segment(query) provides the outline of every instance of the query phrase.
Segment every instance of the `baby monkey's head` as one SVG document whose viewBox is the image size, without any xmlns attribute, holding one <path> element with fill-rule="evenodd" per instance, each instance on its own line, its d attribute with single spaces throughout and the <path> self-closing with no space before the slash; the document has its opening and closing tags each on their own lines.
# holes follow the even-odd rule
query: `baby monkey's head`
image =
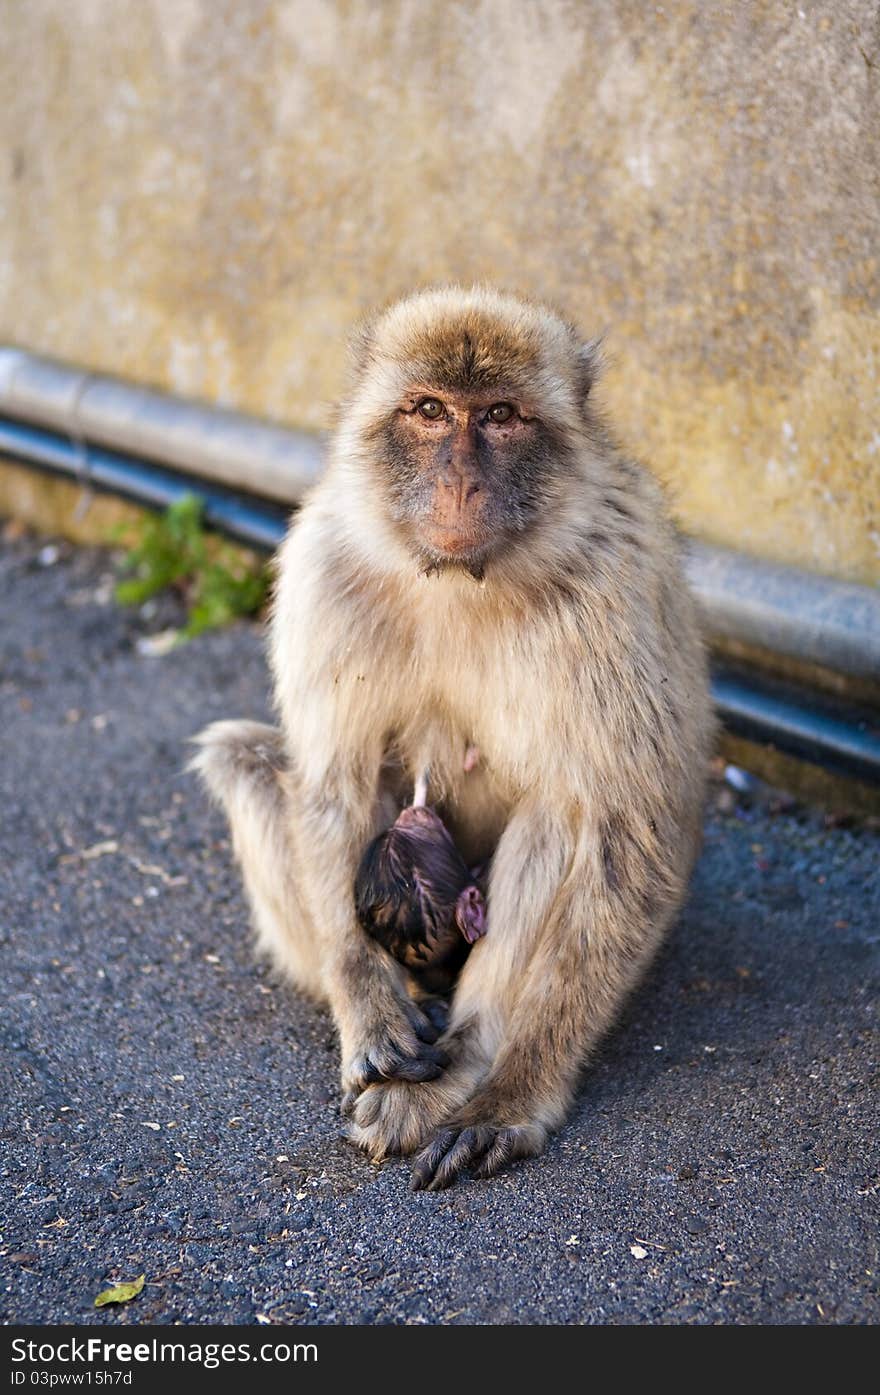
<svg viewBox="0 0 880 1395">
<path fill-rule="evenodd" d="M 355 907 L 363 928 L 400 962 L 410 969 L 430 992 L 449 992 L 470 946 L 486 932 L 485 908 L 482 894 L 438 815 L 426 807 L 412 806 L 404 809 L 393 826 L 367 845 L 355 881 Z"/>
</svg>

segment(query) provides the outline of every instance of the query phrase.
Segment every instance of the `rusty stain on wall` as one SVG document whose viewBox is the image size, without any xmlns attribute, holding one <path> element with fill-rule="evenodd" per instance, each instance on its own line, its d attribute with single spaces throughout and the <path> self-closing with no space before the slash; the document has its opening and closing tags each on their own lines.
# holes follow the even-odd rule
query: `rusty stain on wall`
<svg viewBox="0 0 880 1395">
<path fill-rule="evenodd" d="M 683 526 L 707 539 L 852 580 L 880 580 L 880 116 L 880 21 L 875 0 L 753 0 L 747 5 L 558 0 L 522 6 L 500 0 L 100 0 L 1 0 L 3 105 L 0 120 L 0 338 L 102 370 L 309 427 L 323 427 L 344 383 L 344 336 L 369 307 L 431 280 L 492 280 L 554 301 L 591 334 L 606 328 L 610 362 L 603 393 L 622 438 L 666 479 Z"/>
</svg>

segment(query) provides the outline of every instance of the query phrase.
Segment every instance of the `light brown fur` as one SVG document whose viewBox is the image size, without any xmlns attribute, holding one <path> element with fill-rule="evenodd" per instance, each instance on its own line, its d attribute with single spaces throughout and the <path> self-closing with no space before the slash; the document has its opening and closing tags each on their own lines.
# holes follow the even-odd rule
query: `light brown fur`
<svg viewBox="0 0 880 1395">
<path fill-rule="evenodd" d="M 680 906 L 699 842 L 705 773 L 713 729 L 703 651 L 673 532 L 656 481 L 613 446 L 589 402 L 596 355 L 548 310 L 489 290 L 424 292 L 391 308 L 361 339 L 359 372 L 323 477 L 295 518 L 280 554 L 270 651 L 287 768 L 269 771 L 254 750 L 280 750 L 279 734 L 252 724 L 223 723 L 207 729 L 196 764 L 229 814 L 261 941 L 296 983 L 329 1001 L 341 1036 L 342 1082 L 352 1107 L 351 1136 L 375 1157 L 421 1148 L 414 1185 L 445 1185 L 467 1164 L 486 1174 L 516 1156 L 536 1152 L 569 1108 L 579 1069 L 645 969 Z M 565 465 L 549 472 L 541 516 L 491 558 L 481 582 L 460 568 L 424 575 L 389 517 L 376 459 L 376 428 L 413 385 L 442 386 L 454 374 L 463 328 L 488 382 L 507 381 L 554 430 Z M 354 918 L 352 888 L 359 852 L 410 796 L 414 775 L 428 762 L 443 814 L 468 861 L 493 856 L 488 895 L 489 935 L 474 947 L 458 983 L 446 1045 L 452 1064 L 434 1080 L 375 1080 L 365 1061 L 394 1074 L 395 1055 L 419 1051 L 417 1029 L 400 967 L 368 940 Z M 480 748 L 479 766 L 466 775 L 463 756 L 470 745 Z"/>
</svg>

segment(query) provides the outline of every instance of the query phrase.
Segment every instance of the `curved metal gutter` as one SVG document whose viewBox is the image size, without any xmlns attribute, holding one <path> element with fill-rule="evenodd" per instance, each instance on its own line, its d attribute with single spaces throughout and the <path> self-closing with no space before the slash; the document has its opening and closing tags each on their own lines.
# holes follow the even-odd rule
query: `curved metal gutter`
<svg viewBox="0 0 880 1395">
<path fill-rule="evenodd" d="M 88 372 L 16 348 L 0 346 L 0 413 L 62 433 L 76 442 L 91 442 L 195 473 L 215 483 L 291 504 L 316 480 L 321 471 L 322 451 L 317 437 L 278 426 L 245 414 L 179 398 Z"/>
</svg>

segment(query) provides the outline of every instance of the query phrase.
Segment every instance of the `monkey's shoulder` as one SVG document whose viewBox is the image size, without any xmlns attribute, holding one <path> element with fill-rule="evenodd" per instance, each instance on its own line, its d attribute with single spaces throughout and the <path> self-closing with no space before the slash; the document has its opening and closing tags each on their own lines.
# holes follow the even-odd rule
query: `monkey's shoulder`
<svg viewBox="0 0 880 1395">
<path fill-rule="evenodd" d="M 310 625 L 325 622 L 352 634 L 371 630 L 378 621 L 404 609 L 394 577 L 371 565 L 338 516 L 318 500 L 314 499 L 293 521 L 278 557 L 276 599 L 276 613 L 280 610 L 285 623 L 298 615 Z"/>
</svg>

